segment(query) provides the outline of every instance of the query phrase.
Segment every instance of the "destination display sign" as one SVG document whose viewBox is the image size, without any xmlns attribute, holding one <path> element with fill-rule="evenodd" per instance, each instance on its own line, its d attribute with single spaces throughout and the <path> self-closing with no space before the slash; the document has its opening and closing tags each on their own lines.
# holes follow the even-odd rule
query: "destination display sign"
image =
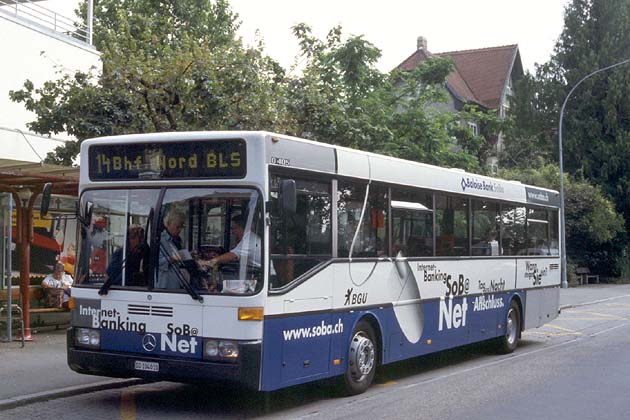
<svg viewBox="0 0 630 420">
<path fill-rule="evenodd" d="M 152 180 L 175 179 L 208 178 L 243 178 L 246 174 L 246 143 L 240 139 L 208 140 L 188 142 L 91 145 L 88 150 L 89 170 L 89 178 L 94 181 L 117 180 L 134 180 L 141 179 Z"/>
</svg>

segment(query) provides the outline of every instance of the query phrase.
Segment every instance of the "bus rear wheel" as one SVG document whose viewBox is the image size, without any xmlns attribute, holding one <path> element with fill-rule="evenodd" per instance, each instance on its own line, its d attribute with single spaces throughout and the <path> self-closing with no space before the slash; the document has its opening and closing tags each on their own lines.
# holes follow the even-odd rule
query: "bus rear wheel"
<svg viewBox="0 0 630 420">
<path fill-rule="evenodd" d="M 522 325 L 522 320 L 519 306 L 515 300 L 512 300 L 506 316 L 505 327 L 505 334 L 497 339 L 497 348 L 500 353 L 505 354 L 512 353 L 517 347 Z"/>
<path fill-rule="evenodd" d="M 374 330 L 370 324 L 365 320 L 361 320 L 357 325 L 352 334 L 348 352 L 348 364 L 347 369 L 344 375 L 345 390 L 350 395 L 356 395 L 364 392 L 368 389 L 372 382 L 375 374 L 377 361 L 377 349 Z"/>
</svg>

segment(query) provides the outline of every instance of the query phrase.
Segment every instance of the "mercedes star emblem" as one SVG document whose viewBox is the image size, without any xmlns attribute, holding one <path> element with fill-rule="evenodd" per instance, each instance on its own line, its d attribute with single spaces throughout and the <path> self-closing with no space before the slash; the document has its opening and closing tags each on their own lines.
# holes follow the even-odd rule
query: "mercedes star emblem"
<svg viewBox="0 0 630 420">
<path fill-rule="evenodd" d="M 142 346 L 144 350 L 148 352 L 152 352 L 156 347 L 157 346 L 157 342 L 156 337 L 152 334 L 145 334 L 142 340 Z"/>
</svg>

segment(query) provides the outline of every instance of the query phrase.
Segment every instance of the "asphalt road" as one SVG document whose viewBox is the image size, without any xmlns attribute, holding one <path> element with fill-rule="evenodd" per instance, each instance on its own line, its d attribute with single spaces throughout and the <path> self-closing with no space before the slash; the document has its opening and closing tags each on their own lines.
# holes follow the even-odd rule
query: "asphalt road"
<svg viewBox="0 0 630 420">
<path fill-rule="evenodd" d="M 555 419 L 630 419 L 630 295 L 592 305 L 575 307 L 563 311 L 559 318 L 541 328 L 525 332 L 519 347 L 513 355 L 501 356 L 494 354 L 488 345 L 480 344 L 382 367 L 378 372 L 375 385 L 363 395 L 342 398 L 328 382 L 310 384 L 270 393 L 257 393 L 235 388 L 184 385 L 164 382 L 103 391 L 37 403 L 0 412 L 0 419 L 156 419 L 239 418 L 380 419 Z"/>
</svg>

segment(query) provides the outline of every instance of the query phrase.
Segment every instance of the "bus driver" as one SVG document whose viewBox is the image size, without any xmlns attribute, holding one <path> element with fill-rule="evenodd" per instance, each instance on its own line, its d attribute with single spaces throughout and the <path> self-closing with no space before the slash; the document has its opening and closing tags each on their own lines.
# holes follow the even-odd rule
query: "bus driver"
<svg viewBox="0 0 630 420">
<path fill-rule="evenodd" d="M 219 256 L 212 258 L 209 263 L 210 267 L 214 268 L 220 265 L 235 261 L 239 261 L 246 264 L 241 264 L 241 273 L 240 278 L 244 277 L 245 265 L 250 264 L 257 268 L 261 267 L 261 240 L 259 236 L 249 230 L 245 233 L 245 221 L 243 215 L 237 215 L 232 218 L 230 227 L 232 235 L 236 238 L 237 244 L 233 249 Z"/>
</svg>

